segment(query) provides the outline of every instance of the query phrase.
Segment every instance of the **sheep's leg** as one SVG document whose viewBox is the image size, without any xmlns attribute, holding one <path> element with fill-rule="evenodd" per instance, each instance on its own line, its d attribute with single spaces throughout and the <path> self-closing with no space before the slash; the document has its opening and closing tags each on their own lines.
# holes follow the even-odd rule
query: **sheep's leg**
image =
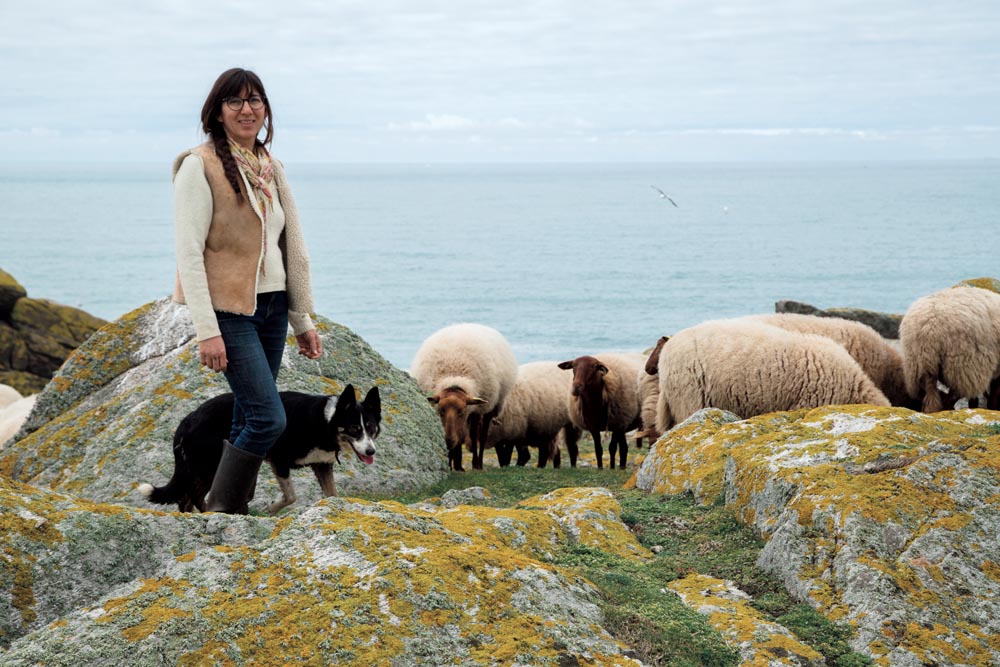
<svg viewBox="0 0 1000 667">
<path fill-rule="evenodd" d="M 478 469 L 482 469 L 484 460 L 484 452 L 488 437 L 489 430 L 492 422 L 497 416 L 499 412 L 499 407 L 482 416 L 477 449 Z"/>
<path fill-rule="evenodd" d="M 620 432 L 619 438 L 620 442 L 619 443 L 620 463 L 619 467 L 622 469 L 626 468 L 628 449 L 628 442 L 624 430 Z"/>
<path fill-rule="evenodd" d="M 482 469 L 482 464 L 481 458 L 482 454 L 482 449 L 480 445 L 480 440 L 482 432 L 486 425 L 480 414 L 476 413 L 469 416 L 469 430 L 470 446 L 472 454 L 472 465 L 473 469 Z"/>
<path fill-rule="evenodd" d="M 461 445 L 457 445 L 449 450 L 448 454 L 450 467 L 455 471 L 464 472 L 464 469 L 462 465 L 462 460 L 463 454 Z"/>
<path fill-rule="evenodd" d="M 1000 410 L 1000 377 L 992 379 L 987 396 L 987 409 L 992 410 Z"/>
<path fill-rule="evenodd" d="M 550 455 L 551 443 L 544 443 L 539 445 L 537 467 L 542 468 L 546 467 Z"/>
<path fill-rule="evenodd" d="M 531 455 L 529 450 L 527 446 L 523 444 L 516 445 L 518 453 L 518 457 L 516 462 L 517 466 L 523 467 L 530 461 Z"/>
<path fill-rule="evenodd" d="M 968 409 L 975 409 L 979 408 L 980 401 L 978 396 L 968 398 Z"/>
<path fill-rule="evenodd" d="M 561 464 L 561 459 L 560 450 L 556 439 L 552 439 L 551 446 L 550 457 L 553 463 L 553 468 L 559 468 Z"/>
<path fill-rule="evenodd" d="M 611 431 L 611 437 L 609 443 L 609 466 L 611 469 L 615 469 L 616 465 L 617 452 L 619 443 L 618 442 L 618 431 Z"/>
<path fill-rule="evenodd" d="M 512 444 L 501 442 L 497 442 L 494 447 L 497 456 L 498 462 L 501 467 L 506 467 L 510 465 L 513 448 Z"/>
<path fill-rule="evenodd" d="M 331 497 L 336 495 L 336 489 L 332 469 L 332 464 L 328 463 L 313 463 L 311 467 L 325 497 Z"/>
<path fill-rule="evenodd" d="M 594 445 L 595 455 L 599 469 L 603 469 L 603 450 L 601 442 L 601 430 L 590 430 Z"/>
<path fill-rule="evenodd" d="M 578 449 L 578 442 L 580 435 L 580 431 L 574 427 L 568 426 L 563 429 L 565 438 L 567 451 L 570 458 L 570 464 L 573 468 L 577 467 Z"/>
<path fill-rule="evenodd" d="M 943 410 L 943 403 L 940 391 L 937 385 L 937 378 L 926 375 L 923 379 L 923 384 L 924 396 L 921 410 L 925 413 L 934 413 Z"/>
</svg>

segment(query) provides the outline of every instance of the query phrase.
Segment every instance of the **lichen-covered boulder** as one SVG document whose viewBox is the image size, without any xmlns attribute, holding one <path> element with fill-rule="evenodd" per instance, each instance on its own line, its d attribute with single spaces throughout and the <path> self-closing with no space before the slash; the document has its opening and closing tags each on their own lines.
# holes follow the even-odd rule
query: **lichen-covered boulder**
<svg viewBox="0 0 1000 667">
<path fill-rule="evenodd" d="M 27 298 L 25 289 L 9 274 L 0 270 L 0 382 L 9 385 L 23 394 L 32 394 L 41 390 L 72 351 L 106 322 L 81 310 L 43 299 Z"/>
<path fill-rule="evenodd" d="M 45 626 L 14 641 L 0 657 L 4 666 L 156 665 L 440 665 L 516 667 L 580 665 L 641 667 L 603 628 L 597 592 L 588 582 L 548 562 L 571 541 L 561 527 L 559 508 L 572 504 L 581 512 L 592 498 L 598 515 L 609 509 L 602 497 L 586 494 L 551 505 L 539 498 L 535 509 L 496 509 L 466 506 L 428 510 L 387 501 L 376 503 L 332 497 L 284 519 L 156 513 L 119 507 L 91 506 L 92 518 L 74 516 L 72 507 L 45 508 L 52 495 L 2 482 L 15 494 L 30 494 L 18 508 L 22 545 L 49 541 L 56 553 L 41 563 L 24 554 L 15 572 L 0 559 L 0 582 L 22 578 L 17 618 L 38 606 L 40 582 L 48 591 L 74 574 L 58 567 L 78 552 L 96 568 L 112 572 L 130 568 L 123 584 L 47 616 Z M 124 552 L 107 565 L 98 539 L 74 528 L 79 523 L 101 526 L 116 521 L 110 533 Z M 219 526 L 236 527 L 251 534 L 247 544 L 234 543 Z M 164 538 L 152 545 L 140 524 Z M 139 568 L 138 555 L 149 554 L 148 565 Z M 0 587 L 0 613 L 7 600 Z"/>
<path fill-rule="evenodd" d="M 163 485 L 173 472 L 172 435 L 182 418 L 207 398 L 230 390 L 223 376 L 199 366 L 193 328 L 186 308 L 164 299 L 142 307 L 103 327 L 71 356 L 41 394 L 22 430 L 0 455 L 0 475 L 99 501 L 153 507 L 135 489 L 140 482 Z M 298 356 L 294 338 L 290 335 L 278 381 L 279 389 L 331 394 L 338 393 L 350 382 L 360 393 L 377 384 L 382 397 L 383 422 L 374 465 L 366 466 L 348 453 L 341 457 L 342 465 L 334 468 L 339 493 L 396 493 L 428 485 L 447 475 L 447 462 L 440 422 L 410 377 L 387 362 L 352 331 L 319 316 L 316 324 L 325 350 L 320 361 Z M 308 468 L 292 473 L 301 508 L 322 495 Z M 265 465 L 251 509 L 265 507 L 281 495 L 272 475 Z"/>
<path fill-rule="evenodd" d="M 959 283 L 956 287 L 964 286 L 975 287 L 995 292 L 1000 294 L 1000 280 L 990 277 L 982 277 L 978 278 L 965 280 Z"/>
<path fill-rule="evenodd" d="M 626 486 L 667 495 L 690 493 L 702 504 L 709 504 L 722 493 L 722 472 L 727 453 L 704 445 L 711 435 L 726 425 L 740 422 L 741 418 L 733 413 L 715 408 L 706 408 L 696 412 L 665 434 L 649 451 Z"/>
<path fill-rule="evenodd" d="M 762 613 L 752 607 L 750 595 L 736 588 L 733 583 L 698 574 L 692 574 L 669 583 L 668 588 L 679 596 L 687 606 L 708 617 L 709 624 L 721 633 L 728 643 L 740 652 L 741 666 L 792 667 L 825 667 L 826 663 L 821 653 L 799 641 L 792 632 L 780 624 L 767 620 Z"/>
<path fill-rule="evenodd" d="M 181 514 L 133 510 L 112 505 L 91 503 L 68 496 L 41 490 L 0 477 L 0 522 L 3 538 L 0 542 L 0 651 L 24 633 L 41 628 L 63 615 L 90 604 L 117 586 L 145 577 L 154 576 L 181 555 L 196 549 L 222 545 L 252 545 L 269 538 L 276 520 L 211 514 Z"/>
<path fill-rule="evenodd" d="M 697 427 L 664 435 L 648 455 L 643 467 L 669 475 L 669 481 L 661 485 L 654 475 L 635 476 L 639 488 L 691 489 L 702 502 L 710 502 L 720 491 L 741 520 L 755 527 L 767 542 L 757 564 L 776 575 L 796 598 L 809 603 L 832 620 L 850 623 L 857 631 L 851 647 L 872 657 L 876 664 L 904 667 L 927 664 L 1000 664 L 1000 470 L 1000 413 L 978 410 L 922 414 L 899 408 L 837 406 L 766 415 L 730 424 L 706 422 L 700 434 Z"/>
<path fill-rule="evenodd" d="M 899 339 L 899 326 L 902 320 L 902 314 L 886 313 L 858 308 L 847 307 L 820 309 L 808 304 L 790 300 L 782 300 L 775 303 L 775 312 L 801 314 L 846 319 L 860 322 L 872 328 L 885 338 L 890 339 Z"/>
<path fill-rule="evenodd" d="M 8 319 L 14 305 L 18 300 L 27 296 L 26 290 L 13 276 L 0 268 L 0 319 Z"/>
</svg>

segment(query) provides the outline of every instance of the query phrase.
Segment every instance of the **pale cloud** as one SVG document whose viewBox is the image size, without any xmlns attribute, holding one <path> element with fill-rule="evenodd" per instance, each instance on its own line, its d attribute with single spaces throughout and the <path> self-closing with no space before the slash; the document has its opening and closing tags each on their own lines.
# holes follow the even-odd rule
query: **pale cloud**
<svg viewBox="0 0 1000 667">
<path fill-rule="evenodd" d="M 161 4 L 120 0 L 50 0 L 44 3 L 5 2 L 0 32 L 5 98 L 0 108 L 0 136 L 46 127 L 59 135 L 17 135 L 16 149 L 35 156 L 64 140 L 60 157 L 118 159 L 112 144 L 133 159 L 145 151 L 154 159 L 198 140 L 198 112 L 214 77 L 232 65 L 246 66 L 261 73 L 275 107 L 277 151 L 286 159 L 313 154 L 401 160 L 458 159 L 471 134 L 480 138 L 468 159 L 489 159 L 488 146 L 518 159 L 672 159 L 712 153 L 716 144 L 744 140 L 800 147 L 803 158 L 816 159 L 827 144 L 872 147 L 920 155 L 932 135 L 939 139 L 926 156 L 940 156 L 940 146 L 954 138 L 956 151 L 1000 157 L 1000 135 L 994 127 L 1000 94 L 1000 5 L 994 0 L 964 0 L 959 3 L 914 3 L 909 0 L 802 2 L 792 0 L 658 1 L 589 0 L 585 3 L 473 0 L 457 4 L 440 0 L 349 0 L 286 3 L 277 14 L 266 0 L 173 0 Z M 239 16 L 239 30 L 223 29 Z"/>
</svg>

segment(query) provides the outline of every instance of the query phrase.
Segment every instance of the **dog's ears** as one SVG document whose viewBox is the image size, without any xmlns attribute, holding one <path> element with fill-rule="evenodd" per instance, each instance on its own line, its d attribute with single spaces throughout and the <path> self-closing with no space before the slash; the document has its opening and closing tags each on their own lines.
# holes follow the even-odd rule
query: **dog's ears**
<svg viewBox="0 0 1000 667">
<path fill-rule="evenodd" d="M 363 403 L 364 406 L 381 414 L 381 403 L 379 390 L 377 386 L 373 386 L 368 392 L 365 397 Z"/>
<path fill-rule="evenodd" d="M 356 403 L 357 399 L 355 390 L 352 384 L 348 384 L 343 390 L 340 396 L 340 401 L 345 401 L 349 400 L 351 402 Z"/>
</svg>

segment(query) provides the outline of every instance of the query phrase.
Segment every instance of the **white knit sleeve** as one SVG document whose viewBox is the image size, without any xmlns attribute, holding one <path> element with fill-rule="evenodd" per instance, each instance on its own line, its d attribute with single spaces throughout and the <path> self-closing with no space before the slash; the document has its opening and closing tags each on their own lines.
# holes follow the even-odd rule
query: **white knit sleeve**
<svg viewBox="0 0 1000 667">
<path fill-rule="evenodd" d="M 198 342 L 221 334 L 220 332 L 209 292 L 204 261 L 204 252 L 213 212 L 212 192 L 204 172 L 204 163 L 199 156 L 192 154 L 186 157 L 174 177 L 175 247 L 178 271 L 185 299 L 190 311 Z"/>
</svg>

